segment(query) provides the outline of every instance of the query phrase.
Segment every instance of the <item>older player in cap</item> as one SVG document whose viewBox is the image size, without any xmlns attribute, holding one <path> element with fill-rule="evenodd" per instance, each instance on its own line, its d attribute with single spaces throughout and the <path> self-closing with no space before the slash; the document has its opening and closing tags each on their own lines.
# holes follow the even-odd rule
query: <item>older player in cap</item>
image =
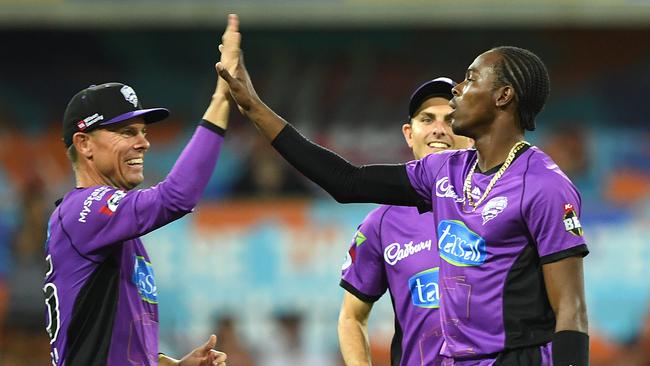
<svg viewBox="0 0 650 366">
<path fill-rule="evenodd" d="M 431 212 L 421 213 L 415 207 L 383 205 L 368 214 L 355 233 L 344 264 L 340 285 L 346 290 L 340 312 L 338 330 L 341 351 L 346 365 L 371 365 L 367 324 L 373 304 L 388 290 L 390 294 L 395 316 L 395 332 L 391 346 L 391 365 L 398 366 L 440 365 L 442 360 L 439 354 L 443 341 L 441 331 L 439 311 L 439 260 L 435 229 L 431 224 L 433 220 Z M 453 96 L 451 90 L 457 84 L 444 76 L 426 82 L 417 88 L 411 96 L 408 111 L 408 122 L 402 125 L 403 135 L 415 158 L 420 159 L 430 154 L 450 149 L 470 148 L 471 142 L 468 138 L 452 133 L 449 101 Z"/>
<path fill-rule="evenodd" d="M 225 365 L 226 354 L 215 351 L 216 337 L 212 334 L 207 342 L 178 361 L 162 354 L 158 350 L 158 293 L 153 268 L 146 250 L 139 237 L 193 211 L 215 167 L 225 132 L 229 110 L 227 85 L 220 79 L 211 102 L 194 134 L 166 179 L 149 189 L 133 189 L 143 181 L 144 157 L 150 145 L 146 135 L 149 125 L 167 118 L 169 112 L 162 108 L 145 109 L 133 88 L 120 82 L 92 86 L 77 93 L 68 104 L 63 118 L 63 139 L 75 173 L 77 187 L 60 199 L 50 218 L 45 252 L 47 267 L 44 287 L 46 308 L 46 329 L 50 339 L 52 365 L 80 366 L 99 365 L 123 366 L 130 365 L 173 365 L 192 366 Z M 221 61 L 224 65 L 234 64 L 239 52 L 238 18 L 231 15 L 223 38 Z"/>
</svg>

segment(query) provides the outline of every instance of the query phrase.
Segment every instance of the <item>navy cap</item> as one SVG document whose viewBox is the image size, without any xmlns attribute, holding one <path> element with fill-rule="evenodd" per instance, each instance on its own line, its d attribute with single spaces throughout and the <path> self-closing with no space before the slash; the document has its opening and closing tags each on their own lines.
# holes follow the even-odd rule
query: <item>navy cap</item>
<svg viewBox="0 0 650 366">
<path fill-rule="evenodd" d="M 147 124 L 156 122 L 166 119 L 170 114 L 168 110 L 164 108 L 143 109 L 135 91 L 129 86 L 119 83 L 108 83 L 99 85 L 93 85 L 81 91 L 72 97 L 65 110 L 63 120 L 63 139 L 66 147 L 72 146 L 72 136 L 77 132 L 88 132 L 100 127 L 120 122 L 136 117 L 142 117 Z"/>
<path fill-rule="evenodd" d="M 415 113 L 426 100 L 433 97 L 442 97 L 446 99 L 451 100 L 453 96 L 452 92 L 452 88 L 458 84 L 451 79 L 446 77 L 438 77 L 438 78 L 428 81 L 423 84 L 416 89 L 411 96 L 409 104 L 409 119 L 413 118 Z"/>
</svg>

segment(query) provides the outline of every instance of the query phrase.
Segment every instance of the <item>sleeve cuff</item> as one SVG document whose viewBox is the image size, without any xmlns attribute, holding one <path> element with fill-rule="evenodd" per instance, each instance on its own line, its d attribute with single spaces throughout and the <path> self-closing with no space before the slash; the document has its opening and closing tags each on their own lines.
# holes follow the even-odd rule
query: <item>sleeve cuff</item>
<svg viewBox="0 0 650 366">
<path fill-rule="evenodd" d="M 542 265 L 552 263 L 566 258 L 575 256 L 584 257 L 589 253 L 589 251 L 586 244 L 580 244 L 580 245 L 541 257 L 540 256 L 540 261 Z"/>
<path fill-rule="evenodd" d="M 340 284 L 341 287 L 356 297 L 360 300 L 367 303 L 373 303 L 380 299 L 383 294 L 381 294 L 377 296 L 373 296 L 367 295 L 359 291 L 353 286 L 345 280 L 341 279 Z"/>
<path fill-rule="evenodd" d="M 226 130 L 222 128 L 217 126 L 210 122 L 206 120 L 202 119 L 199 123 L 199 126 L 202 126 L 214 132 L 223 137 L 225 137 Z"/>
</svg>

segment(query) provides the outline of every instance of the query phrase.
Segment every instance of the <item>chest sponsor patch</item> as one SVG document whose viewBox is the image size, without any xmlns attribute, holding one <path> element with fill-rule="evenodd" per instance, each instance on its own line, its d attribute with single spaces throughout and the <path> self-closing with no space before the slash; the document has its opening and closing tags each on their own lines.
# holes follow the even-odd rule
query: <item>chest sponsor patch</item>
<svg viewBox="0 0 650 366">
<path fill-rule="evenodd" d="M 573 205 L 569 204 L 564 204 L 564 212 L 563 221 L 566 231 L 574 235 L 579 236 L 583 236 L 583 230 L 577 214 Z"/>
<path fill-rule="evenodd" d="M 435 267 L 418 273 L 408 279 L 408 283 L 411 294 L 413 305 L 422 308 L 439 308 L 440 295 L 439 288 L 439 268 Z"/>
<path fill-rule="evenodd" d="M 442 198 L 450 198 L 457 202 L 464 202 L 464 197 L 459 197 L 455 190 L 453 184 L 452 186 L 449 180 L 449 177 L 443 177 L 436 181 L 436 196 Z"/>
<path fill-rule="evenodd" d="M 444 220 L 439 223 L 437 230 L 439 239 L 438 244 L 440 256 L 442 259 L 455 266 L 478 266 L 483 264 L 487 257 L 487 249 L 485 239 L 468 228 L 462 221 L 454 220 Z"/>
<path fill-rule="evenodd" d="M 400 261 L 410 256 L 418 253 L 425 250 L 430 251 L 432 246 L 432 242 L 429 238 L 429 240 L 418 242 L 420 243 L 415 243 L 412 241 L 403 245 L 396 242 L 389 245 L 384 249 L 384 258 L 386 262 L 390 265 L 394 265 Z"/>
<path fill-rule="evenodd" d="M 157 295 L 157 287 L 155 283 L 155 279 L 152 265 L 142 256 L 134 256 L 134 269 L 132 278 L 132 282 L 135 284 L 143 301 L 153 304 L 158 304 Z"/>
</svg>

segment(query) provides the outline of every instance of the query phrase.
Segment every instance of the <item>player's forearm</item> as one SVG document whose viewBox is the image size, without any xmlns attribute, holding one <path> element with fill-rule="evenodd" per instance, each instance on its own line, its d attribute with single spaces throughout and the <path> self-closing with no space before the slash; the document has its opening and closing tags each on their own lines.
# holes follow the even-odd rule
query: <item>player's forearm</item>
<svg viewBox="0 0 650 366">
<path fill-rule="evenodd" d="M 223 79 L 219 78 L 215 92 L 212 97 L 211 101 L 204 114 L 203 119 L 225 130 L 227 128 L 230 109 L 230 102 L 228 96 L 228 88 L 227 84 Z"/>
<path fill-rule="evenodd" d="M 320 186 L 340 203 L 368 202 L 406 206 L 417 206 L 423 201 L 412 187 L 408 178 L 404 165 L 368 165 L 360 167 L 355 166 L 335 153 L 308 140 L 293 128 L 290 124 L 286 124 L 272 143 L 273 147 L 292 165 L 305 176 Z"/>
<path fill-rule="evenodd" d="M 158 185 L 162 199 L 166 202 L 165 207 L 174 211 L 189 212 L 196 206 L 215 168 L 224 138 L 225 131 L 207 122 L 202 122 L 199 126 L 171 170 L 165 181 Z"/>
<path fill-rule="evenodd" d="M 285 120 L 278 115 L 258 98 L 254 98 L 254 100 L 248 108 L 242 110 L 243 113 L 249 120 L 253 122 L 256 127 L 269 141 L 273 141 L 287 124 Z"/>
<path fill-rule="evenodd" d="M 353 318 L 347 317 L 342 314 L 339 324 L 338 329 L 340 349 L 346 366 L 369 366 L 372 364 L 370 354 L 369 341 L 367 331 L 367 326 Z"/>
</svg>

